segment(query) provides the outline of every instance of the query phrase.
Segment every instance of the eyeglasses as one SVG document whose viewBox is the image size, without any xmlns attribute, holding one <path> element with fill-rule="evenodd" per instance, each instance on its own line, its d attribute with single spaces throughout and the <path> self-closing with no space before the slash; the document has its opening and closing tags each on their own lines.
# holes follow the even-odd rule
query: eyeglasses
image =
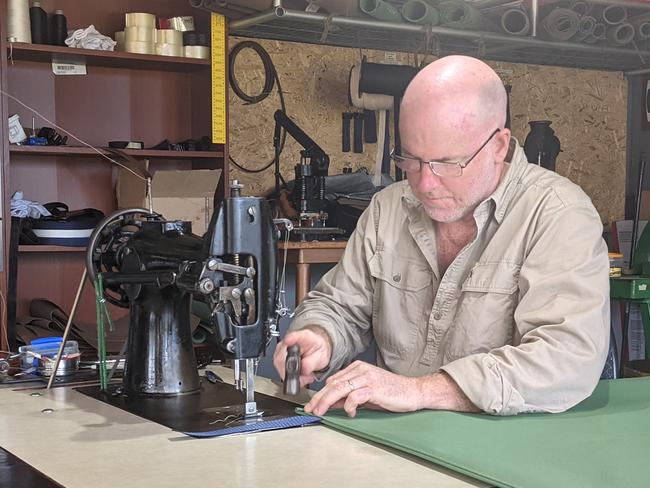
<svg viewBox="0 0 650 488">
<path fill-rule="evenodd" d="M 464 168 L 468 166 L 472 161 L 485 147 L 490 141 L 501 129 L 497 128 L 491 134 L 483 144 L 468 158 L 463 162 L 448 162 L 431 160 L 425 161 L 410 155 L 396 155 L 394 149 L 390 152 L 390 157 L 400 169 L 406 172 L 417 172 L 421 170 L 423 164 L 427 164 L 433 173 L 438 176 L 445 177 L 460 177 Z"/>
</svg>

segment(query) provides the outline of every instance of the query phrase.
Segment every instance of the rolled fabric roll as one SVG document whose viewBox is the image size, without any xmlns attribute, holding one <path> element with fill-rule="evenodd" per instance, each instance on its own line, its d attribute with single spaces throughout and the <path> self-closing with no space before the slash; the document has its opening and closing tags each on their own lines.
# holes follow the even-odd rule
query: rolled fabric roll
<svg viewBox="0 0 650 488">
<path fill-rule="evenodd" d="M 556 8 L 549 13 L 542 21 L 541 24 L 545 32 L 552 40 L 559 41 L 567 41 L 573 37 L 578 31 L 579 17 L 577 13 L 569 9 L 563 8 Z"/>
<path fill-rule="evenodd" d="M 579 15 L 582 16 L 588 15 L 593 9 L 593 5 L 589 2 L 580 0 L 576 0 L 568 7 Z"/>
<path fill-rule="evenodd" d="M 628 44 L 634 39 L 636 32 L 633 26 L 629 23 L 620 23 L 622 24 L 613 25 L 607 28 L 607 38 L 609 42 L 617 46 L 623 46 Z"/>
<path fill-rule="evenodd" d="M 352 66 L 349 78 L 349 102 L 355 107 L 370 110 L 392 110 L 394 102 L 393 96 L 381 94 L 372 94 L 361 92 L 360 87 L 360 76 L 361 66 L 357 64 Z"/>
<path fill-rule="evenodd" d="M 136 13 L 125 13 L 125 27 L 134 26 L 139 26 L 144 27 L 155 28 L 156 18 L 154 14 L 134 12 Z"/>
<path fill-rule="evenodd" d="M 634 26 L 637 34 L 637 39 L 645 39 L 650 38 L 650 20 L 650 12 L 645 14 L 639 15 L 628 19 L 628 22 Z"/>
<path fill-rule="evenodd" d="M 501 26 L 504 32 L 513 35 L 518 35 L 522 36 L 527 35 L 530 29 L 530 21 L 526 12 L 521 9 L 507 9 L 501 16 Z"/>
<path fill-rule="evenodd" d="M 382 0 L 359 0 L 359 7 L 361 11 L 377 19 L 386 21 L 399 22 L 401 21 L 401 15 L 397 8 L 390 4 Z"/>
<path fill-rule="evenodd" d="M 596 26 L 597 22 L 596 18 L 589 16 L 584 16 L 580 18 L 578 26 L 578 31 L 574 38 L 576 40 L 581 41 L 583 40 L 592 34 Z"/>
<path fill-rule="evenodd" d="M 362 62 L 360 73 L 359 90 L 362 92 L 389 95 L 396 97 L 401 97 L 412 79 L 418 73 L 419 69 L 411 66 Z"/>
<path fill-rule="evenodd" d="M 133 26 L 129 26 L 124 28 L 124 40 L 127 41 L 150 42 L 151 43 L 155 42 L 156 38 L 156 30 L 152 28 L 148 27 Z"/>
<path fill-rule="evenodd" d="M 403 6 L 401 10 L 402 17 L 407 21 L 418 24 L 435 25 L 439 24 L 439 14 L 437 9 L 430 4 L 422 0 L 408 0 Z"/>
<path fill-rule="evenodd" d="M 602 13 L 602 17 L 606 24 L 612 25 L 616 25 L 624 23 L 627 19 L 627 10 L 624 6 L 618 5 L 609 5 L 603 9 Z"/>
<path fill-rule="evenodd" d="M 447 0 L 440 3 L 438 6 L 440 17 L 440 24 L 447 27 L 466 30 L 495 30 L 493 25 L 484 17 L 480 10 L 461 0 Z"/>
<path fill-rule="evenodd" d="M 597 23 L 594 28 L 591 34 L 584 39 L 584 43 L 593 44 L 597 42 L 606 38 L 606 25 L 603 23 Z"/>
</svg>

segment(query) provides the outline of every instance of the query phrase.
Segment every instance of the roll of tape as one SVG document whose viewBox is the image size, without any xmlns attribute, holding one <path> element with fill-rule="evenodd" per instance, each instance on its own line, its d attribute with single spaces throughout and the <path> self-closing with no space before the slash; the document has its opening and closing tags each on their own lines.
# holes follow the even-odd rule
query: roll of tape
<svg viewBox="0 0 650 488">
<path fill-rule="evenodd" d="M 156 30 L 148 27 L 133 26 L 125 27 L 124 33 L 125 37 L 125 41 L 129 41 L 146 42 L 152 43 L 156 42 Z"/>
<path fill-rule="evenodd" d="M 191 31 L 195 30 L 194 18 L 191 16 L 178 16 L 180 17 L 175 17 L 167 19 L 172 29 L 174 29 L 182 32 Z"/>
<path fill-rule="evenodd" d="M 208 59 L 210 54 L 210 48 L 203 46 L 184 46 L 183 51 L 184 49 L 184 56 L 189 58 Z"/>
<path fill-rule="evenodd" d="M 124 47 L 126 52 L 136 53 L 143 54 L 155 54 L 156 52 L 154 43 L 135 41 L 125 41 Z"/>
<path fill-rule="evenodd" d="M 357 108 L 363 108 L 369 110 L 392 110 L 394 102 L 393 96 L 380 94 L 371 94 L 360 92 L 359 88 L 360 78 L 360 73 L 361 69 L 360 65 L 354 65 L 351 70 L 350 74 L 349 93 L 350 103 Z"/>
<path fill-rule="evenodd" d="M 155 15 L 147 13 L 125 13 L 125 27 L 135 26 L 152 28 L 156 28 L 156 19 Z"/>
<path fill-rule="evenodd" d="M 174 44 L 162 43 L 155 43 L 155 53 L 159 55 L 168 56 L 174 56 L 183 57 L 183 46 Z"/>
<path fill-rule="evenodd" d="M 163 44 L 170 44 L 182 46 L 183 44 L 183 36 L 182 32 L 177 30 L 171 29 L 160 29 L 156 31 L 156 43 Z"/>
</svg>

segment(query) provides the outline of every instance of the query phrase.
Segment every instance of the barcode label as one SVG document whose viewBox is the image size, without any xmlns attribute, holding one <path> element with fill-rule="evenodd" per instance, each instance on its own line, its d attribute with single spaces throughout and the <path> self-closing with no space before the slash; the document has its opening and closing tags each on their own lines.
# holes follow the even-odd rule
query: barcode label
<svg viewBox="0 0 650 488">
<path fill-rule="evenodd" d="M 85 62 L 65 63 L 53 61 L 52 64 L 52 70 L 55 75 L 85 75 L 87 74 Z"/>
</svg>

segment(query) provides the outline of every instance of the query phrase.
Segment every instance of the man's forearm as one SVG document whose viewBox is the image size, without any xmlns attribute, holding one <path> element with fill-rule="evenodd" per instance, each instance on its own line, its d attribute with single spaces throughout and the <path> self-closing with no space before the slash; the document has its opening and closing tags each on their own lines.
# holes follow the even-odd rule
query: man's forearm
<svg viewBox="0 0 650 488">
<path fill-rule="evenodd" d="M 445 410 L 465 412 L 480 412 L 481 410 L 474 405 L 457 384 L 446 372 L 440 372 L 431 375 L 420 377 L 415 379 L 419 392 L 418 410 L 428 409 L 437 410 Z"/>
</svg>

